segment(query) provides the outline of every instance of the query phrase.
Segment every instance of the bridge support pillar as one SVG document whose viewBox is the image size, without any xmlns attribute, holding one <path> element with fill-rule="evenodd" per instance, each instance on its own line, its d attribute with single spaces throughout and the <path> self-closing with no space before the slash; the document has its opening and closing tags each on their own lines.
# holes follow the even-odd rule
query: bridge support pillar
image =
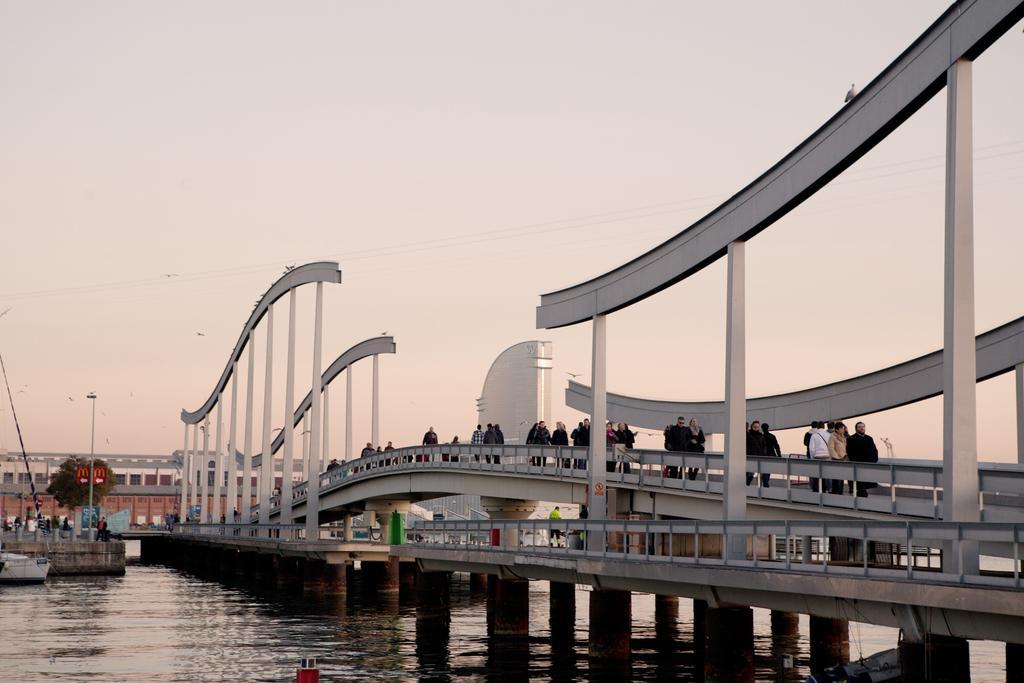
<svg viewBox="0 0 1024 683">
<path fill-rule="evenodd" d="M 400 562 L 399 567 L 399 582 L 401 591 L 410 593 L 416 589 L 418 576 L 422 574 L 416 562 Z"/>
<path fill-rule="evenodd" d="M 236 575 L 239 556 L 237 551 L 229 549 L 225 549 L 221 554 L 220 559 L 220 575 L 223 577 L 233 577 Z"/>
<path fill-rule="evenodd" d="M 299 558 L 291 557 L 278 557 L 277 570 L 274 580 L 278 588 L 297 588 L 302 585 L 304 574 L 302 562 Z"/>
<path fill-rule="evenodd" d="M 1006 656 L 1005 665 L 1007 682 L 1024 680 L 1024 644 L 1011 643 L 1006 642 Z"/>
<path fill-rule="evenodd" d="M 326 575 L 327 569 L 330 565 L 322 560 L 308 559 L 300 561 L 302 576 L 302 586 L 304 591 L 315 594 L 325 592 L 326 584 Z"/>
<path fill-rule="evenodd" d="M 395 557 L 384 561 L 363 561 L 361 564 L 363 585 L 366 589 L 381 592 L 393 592 L 399 590 L 399 558 Z"/>
<path fill-rule="evenodd" d="M 353 538 L 352 525 L 352 516 L 349 512 L 343 515 L 343 540 L 346 542 L 352 542 Z"/>
<path fill-rule="evenodd" d="M 631 593 L 627 591 L 598 589 L 591 592 L 590 597 L 589 618 L 590 626 L 588 655 L 591 660 L 607 660 L 628 661 L 631 656 Z"/>
<path fill-rule="evenodd" d="M 670 595 L 655 595 L 655 635 L 660 649 L 670 653 L 679 637 L 678 636 L 679 597 Z"/>
<path fill-rule="evenodd" d="M 723 681 L 754 682 L 753 645 L 753 610 L 747 607 L 726 607 L 710 608 L 706 609 L 705 626 L 705 651 L 704 666 L 705 680 L 709 683 Z"/>
<path fill-rule="evenodd" d="M 693 622 L 693 644 L 695 656 L 695 668 L 699 671 L 703 671 L 706 657 L 706 651 L 705 647 L 708 603 L 703 600 L 694 599 L 692 602 Z"/>
<path fill-rule="evenodd" d="M 773 638 L 783 636 L 795 636 L 799 634 L 799 616 L 797 613 L 772 610 L 770 614 L 771 630 Z"/>
<path fill-rule="evenodd" d="M 575 601 L 575 583 L 549 582 L 549 624 L 551 636 L 552 647 L 571 645 L 574 640 L 574 632 L 576 608 Z"/>
<path fill-rule="evenodd" d="M 810 615 L 810 657 L 812 674 L 818 674 L 828 667 L 847 662 L 849 658 L 849 622 L 844 619 L 834 619 Z"/>
<path fill-rule="evenodd" d="M 487 591 L 488 579 L 488 575 L 480 573 L 471 573 L 469 577 L 469 585 L 471 593 L 482 593 Z"/>
<path fill-rule="evenodd" d="M 964 639 L 926 633 L 924 642 L 904 640 L 900 643 L 899 652 L 902 671 L 901 681 L 905 683 L 967 683 L 971 680 L 968 641 Z M 1008 670 L 1006 680 L 1020 680 L 1010 678 Z"/>
<path fill-rule="evenodd" d="M 527 639 L 529 631 L 529 581 L 514 579 L 495 579 L 495 592 L 493 600 L 493 634 L 498 637 Z"/>
<path fill-rule="evenodd" d="M 326 563 L 323 569 L 323 582 L 325 594 L 332 595 L 347 594 L 348 580 L 348 574 L 352 564 L 347 563 L 335 564 Z"/>
</svg>

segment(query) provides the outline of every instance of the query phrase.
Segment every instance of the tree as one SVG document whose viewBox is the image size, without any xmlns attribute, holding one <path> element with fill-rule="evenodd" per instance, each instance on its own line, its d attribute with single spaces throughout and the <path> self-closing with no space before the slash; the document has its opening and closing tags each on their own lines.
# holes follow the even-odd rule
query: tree
<svg viewBox="0 0 1024 683">
<path fill-rule="evenodd" d="M 78 483 L 77 470 L 81 467 L 89 468 L 89 458 L 71 456 L 64 461 L 46 491 L 49 494 L 53 495 L 61 506 L 71 509 L 89 504 L 89 483 Z M 94 469 L 102 467 L 106 468 L 107 476 L 105 482 L 93 485 L 93 505 L 99 505 L 115 484 L 114 474 L 106 462 L 100 459 L 94 459 L 93 464 Z"/>
</svg>

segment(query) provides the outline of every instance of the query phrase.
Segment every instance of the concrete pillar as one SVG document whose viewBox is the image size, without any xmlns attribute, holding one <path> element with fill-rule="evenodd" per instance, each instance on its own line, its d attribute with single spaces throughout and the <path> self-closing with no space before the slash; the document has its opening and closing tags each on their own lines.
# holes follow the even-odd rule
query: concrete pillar
<svg viewBox="0 0 1024 683">
<path fill-rule="evenodd" d="M 631 655 L 630 639 L 631 635 L 631 593 L 627 591 L 597 589 L 591 592 L 589 612 L 589 647 L 588 652 L 590 659 L 629 660 Z"/>
<path fill-rule="evenodd" d="M 373 354 L 372 359 L 372 390 L 371 413 L 371 441 L 374 447 L 380 446 L 379 425 L 380 410 L 379 399 L 379 354 Z"/>
<path fill-rule="evenodd" d="M 449 605 L 450 575 L 445 572 L 416 572 L 415 598 L 416 634 L 416 654 L 421 668 L 430 671 L 430 677 L 441 680 L 448 680 L 446 673 L 450 667 L 449 644 L 451 618 Z"/>
<path fill-rule="evenodd" d="M 236 515 L 238 508 L 237 461 L 236 463 L 237 441 L 237 378 L 238 364 L 236 359 L 232 365 L 231 388 L 231 400 L 229 414 L 228 440 L 226 458 L 227 484 L 225 517 L 230 522 L 237 521 Z"/>
<path fill-rule="evenodd" d="M 223 392 L 218 394 L 216 410 L 214 468 L 214 484 L 212 488 L 211 516 L 214 523 L 220 523 L 221 517 L 221 487 L 224 476 L 223 461 L 223 417 L 222 413 L 223 399 Z"/>
<path fill-rule="evenodd" d="M 239 554 L 236 550 L 226 549 L 221 553 L 219 570 L 222 577 L 234 577 L 237 572 L 237 567 L 239 558 Z"/>
<path fill-rule="evenodd" d="M 607 344 L 606 340 L 607 318 L 603 315 L 594 315 L 592 322 L 592 401 L 590 442 L 588 454 L 588 489 L 587 500 L 590 519 L 607 519 L 607 501 L 606 470 L 607 446 L 605 435 L 607 416 Z M 586 542 L 590 548 L 594 544 L 603 543 L 603 539 L 599 539 L 597 534 L 587 534 Z"/>
<path fill-rule="evenodd" d="M 570 583 L 550 582 L 549 587 L 549 626 L 553 648 L 557 644 L 571 644 L 574 639 L 575 613 L 575 584 Z"/>
<path fill-rule="evenodd" d="M 377 592 L 397 592 L 399 588 L 399 558 L 390 558 L 385 561 L 361 561 L 363 587 L 370 591 Z"/>
<path fill-rule="evenodd" d="M 484 593 L 487 589 L 488 575 L 480 573 L 471 573 L 469 576 L 469 585 L 471 593 Z"/>
<path fill-rule="evenodd" d="M 925 634 L 925 643 L 903 640 L 899 646 L 900 661 L 902 669 L 901 682 L 906 683 L 970 683 L 971 677 L 968 640 L 932 634 Z M 1008 678 L 1007 680 L 1021 680 Z"/>
<path fill-rule="evenodd" d="M 659 645 L 659 654 L 671 654 L 678 639 L 679 597 L 670 595 L 655 595 L 655 638 Z"/>
<path fill-rule="evenodd" d="M 404 563 L 417 569 L 417 571 L 405 573 L 413 578 L 413 586 L 416 596 L 417 620 L 421 614 L 437 616 L 437 612 L 443 612 L 447 620 L 450 603 L 450 573 L 444 572 L 431 572 L 419 571 L 415 563 Z"/>
<path fill-rule="evenodd" d="M 787 612 L 771 610 L 770 617 L 771 629 L 773 637 L 782 636 L 789 637 L 799 635 L 799 614 L 791 612 Z"/>
<path fill-rule="evenodd" d="M 201 483 L 200 520 L 203 524 L 208 522 L 210 509 L 209 504 L 209 453 L 209 433 L 210 429 L 209 416 L 204 418 L 202 428 L 203 436 L 203 440 L 201 462 Z"/>
<path fill-rule="evenodd" d="M 283 556 L 278 558 L 276 567 L 277 571 L 275 578 L 275 582 L 278 587 L 284 589 L 297 589 L 302 587 L 304 578 L 304 560 L 294 557 Z"/>
<path fill-rule="evenodd" d="M 500 637 L 527 638 L 529 630 L 529 581 L 514 579 L 496 579 L 495 584 L 495 592 L 493 602 L 493 635 Z"/>
<path fill-rule="evenodd" d="M 345 423 L 345 448 L 344 457 L 346 461 L 353 459 L 353 431 L 352 426 L 353 422 L 352 415 L 352 390 L 353 386 L 352 375 L 352 364 L 345 369 L 346 376 Z"/>
<path fill-rule="evenodd" d="M 180 522 L 185 522 L 187 518 L 189 473 L 191 468 L 191 464 L 188 449 L 189 424 L 184 422 L 184 443 L 182 451 L 181 484 L 180 495 L 179 512 Z M 59 533 L 54 536 L 59 539 Z"/>
<path fill-rule="evenodd" d="M 199 481 L 198 477 L 199 465 L 198 444 L 199 426 L 197 422 L 193 427 L 192 451 L 190 461 L 191 465 L 189 473 L 190 483 L 190 510 L 193 510 L 198 504 L 198 497 Z"/>
<path fill-rule="evenodd" d="M 324 593 L 326 586 L 326 575 L 328 564 L 322 560 L 308 559 L 300 560 L 300 566 L 302 574 L 302 586 L 304 591 L 311 593 Z"/>
<path fill-rule="evenodd" d="M 977 452 L 975 308 L 974 295 L 972 88 L 972 62 L 961 58 L 947 71 L 947 136 L 946 159 L 944 339 L 943 358 L 943 516 L 946 521 L 968 522 L 979 521 L 979 485 Z M 952 571 L 974 572 L 978 567 L 978 545 L 961 542 L 959 549 L 950 546 L 942 559 Z"/>
<path fill-rule="evenodd" d="M 1018 464 L 1024 464 L 1024 363 L 1017 365 L 1015 369 L 1016 420 L 1017 438 L 1017 460 Z"/>
<path fill-rule="evenodd" d="M 709 608 L 707 601 L 694 599 L 692 602 L 693 620 L 693 641 L 695 660 L 695 670 L 703 672 L 706 652 L 705 644 L 706 640 L 707 612 Z"/>
<path fill-rule="evenodd" d="M 330 425 L 331 419 L 329 398 L 330 388 L 330 384 L 323 386 L 323 440 L 321 458 L 321 471 L 326 471 L 328 465 L 330 461 Z"/>
<path fill-rule="evenodd" d="M 259 524 L 270 524 L 270 503 L 274 482 L 274 458 L 272 452 L 272 421 L 273 349 L 274 305 L 270 304 L 267 311 L 266 324 L 265 377 L 264 383 L 262 426 L 261 473 L 259 491 Z"/>
<path fill-rule="evenodd" d="M 310 455 L 307 473 L 306 532 L 306 539 L 317 539 L 319 534 L 319 490 L 321 430 L 322 388 L 321 361 L 323 304 L 323 282 L 316 282 L 313 364 L 312 371 Z"/>
<path fill-rule="evenodd" d="M 346 542 L 352 542 L 353 538 L 352 523 L 352 515 L 346 512 L 343 516 L 343 540 Z"/>
<path fill-rule="evenodd" d="M 333 564 L 327 563 L 324 568 L 324 592 L 329 595 L 347 594 L 348 584 L 348 575 L 351 564 L 349 563 Z"/>
<path fill-rule="evenodd" d="M 412 593 L 416 588 L 418 575 L 422 573 L 419 569 L 418 565 L 414 562 L 399 562 L 399 585 L 402 592 Z"/>
<path fill-rule="evenodd" d="M 810 615 L 810 659 L 812 675 L 822 672 L 825 668 L 849 661 L 849 634 L 848 621 L 843 619 L 834 619 Z"/>
<path fill-rule="evenodd" d="M 705 680 L 709 683 L 728 682 L 754 682 L 753 641 L 753 610 L 746 607 L 720 607 L 706 609 L 705 651 L 704 666 Z"/>
<path fill-rule="evenodd" d="M 743 520 L 746 516 L 746 437 L 745 430 L 746 410 L 745 387 L 745 242 L 732 242 L 728 248 L 726 356 L 725 401 L 726 424 L 724 458 L 725 480 L 723 488 L 723 516 L 726 521 Z M 743 559 L 746 555 L 746 544 L 743 538 L 729 538 L 728 557 Z"/>
<path fill-rule="evenodd" d="M 252 478 L 253 438 L 253 406 L 255 345 L 254 333 L 251 329 L 248 335 L 248 356 L 245 417 L 244 422 L 244 446 L 242 476 L 242 486 L 240 492 L 240 523 L 248 524 L 251 518 Z"/>
<path fill-rule="evenodd" d="M 1006 642 L 1006 658 L 1005 662 L 1006 678 L 1007 683 L 1015 682 L 1024 680 L 1024 644 L 1011 643 Z"/>
<path fill-rule="evenodd" d="M 289 524 L 293 521 L 291 503 L 293 491 L 294 463 L 293 443 L 294 439 L 294 386 L 295 364 L 296 302 L 296 291 L 293 287 L 289 292 L 289 314 L 286 371 L 284 423 L 283 428 L 283 471 L 281 491 L 281 506 L 279 519 L 281 524 Z"/>
</svg>

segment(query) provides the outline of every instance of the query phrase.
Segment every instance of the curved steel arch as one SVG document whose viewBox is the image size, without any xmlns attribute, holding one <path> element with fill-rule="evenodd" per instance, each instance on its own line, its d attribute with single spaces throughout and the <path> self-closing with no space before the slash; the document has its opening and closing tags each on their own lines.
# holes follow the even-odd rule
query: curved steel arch
<svg viewBox="0 0 1024 683">
<path fill-rule="evenodd" d="M 338 356 L 322 374 L 322 384 L 324 388 L 343 371 L 359 360 L 379 354 L 396 354 L 396 345 L 392 336 L 379 336 L 359 342 Z M 293 427 L 300 423 L 304 414 L 310 409 L 312 402 L 312 391 L 310 391 L 295 410 L 293 417 Z M 273 441 L 271 447 L 271 454 L 276 453 L 283 444 L 284 435 L 281 431 Z M 256 454 L 253 459 L 253 468 L 261 465 L 261 454 Z"/>
<path fill-rule="evenodd" d="M 871 373 L 809 389 L 747 400 L 747 418 L 770 423 L 775 430 L 805 426 L 813 420 L 862 416 L 924 400 L 941 394 L 943 383 L 942 367 L 943 353 L 942 349 Z M 648 399 L 608 393 L 608 414 L 610 418 L 646 428 L 663 429 L 665 425 L 674 424 L 677 416 L 696 417 L 707 432 L 723 433 L 725 429 L 725 410 L 723 401 L 681 402 Z M 979 335 L 976 339 L 977 381 L 982 381 L 1012 370 L 1024 361 L 1024 316 Z M 592 401 L 590 387 L 571 381 L 566 391 L 566 405 L 587 413 Z"/>
<path fill-rule="evenodd" d="M 198 409 L 190 412 L 182 408 L 181 420 L 189 425 L 201 422 L 216 404 L 218 397 L 230 379 L 234 362 L 239 359 L 248 341 L 249 333 L 254 330 L 271 305 L 289 291 L 304 284 L 319 282 L 341 282 L 341 271 L 337 262 L 327 261 L 306 264 L 295 268 L 287 272 L 273 284 L 260 299 L 244 325 L 230 357 L 218 381 L 206 402 Z"/>
<path fill-rule="evenodd" d="M 807 199 L 885 138 L 945 86 L 947 69 L 960 58 L 974 59 L 1024 16 L 1024 0 L 960 0 L 948 8 L 933 24 L 854 98 L 854 99 L 781 160 L 731 198 L 674 237 L 620 267 L 575 286 L 542 295 L 537 312 L 537 327 L 550 329 L 580 323 L 597 315 L 610 313 L 644 299 L 692 275 L 724 255 L 730 242 L 750 239 Z"/>
</svg>

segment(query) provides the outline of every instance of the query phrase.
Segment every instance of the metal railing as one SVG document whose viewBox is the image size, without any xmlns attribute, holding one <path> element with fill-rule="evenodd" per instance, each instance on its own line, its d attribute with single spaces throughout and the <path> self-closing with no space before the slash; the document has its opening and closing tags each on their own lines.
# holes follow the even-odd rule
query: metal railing
<svg viewBox="0 0 1024 683">
<path fill-rule="evenodd" d="M 965 584 L 1024 589 L 1021 578 L 1021 547 L 1024 542 L 1024 524 L 996 523 L 801 521 L 717 521 L 553 520 L 543 519 L 424 522 L 406 529 L 407 546 L 560 557 L 597 558 L 610 560 L 804 573 L 818 575 L 836 575 L 945 584 Z M 932 557 L 941 556 L 942 548 L 967 547 L 963 544 L 1002 544 L 1013 558 L 994 558 L 1004 571 L 962 569 L 970 563 L 956 562 L 957 572 L 930 566 Z M 928 558 L 929 566 L 920 566 L 921 557 Z M 722 550 L 740 548 L 739 554 Z"/>
<path fill-rule="evenodd" d="M 307 542 L 305 524 L 225 524 L 211 523 L 204 524 L 188 523 L 177 526 L 178 534 L 205 537 L 238 538 L 265 539 L 284 542 Z M 335 543 L 345 542 L 343 526 L 324 526 L 319 528 L 318 541 L 329 541 Z M 359 530 L 353 527 L 353 534 Z"/>
<path fill-rule="evenodd" d="M 803 456 L 747 457 L 747 471 L 752 480 L 747 488 L 749 498 L 937 520 L 941 518 L 942 484 L 941 461 L 891 460 L 875 463 L 809 459 Z M 587 448 L 526 445 L 479 445 L 457 444 L 407 447 L 342 463 L 321 474 L 320 487 L 321 494 L 363 479 L 389 473 L 433 469 L 534 476 L 586 481 Z M 722 453 L 691 453 L 648 450 L 608 449 L 607 482 L 620 487 L 721 495 L 725 461 Z M 984 521 L 1024 521 L 1024 465 L 984 463 L 979 466 L 979 507 Z M 849 481 L 860 495 L 831 493 L 823 482 L 840 479 L 847 488 Z M 306 482 L 296 483 L 292 495 L 296 502 L 306 499 Z M 274 510 L 280 506 L 279 496 L 270 501 Z M 764 486 L 761 475 L 768 475 L 768 485 Z"/>
</svg>

